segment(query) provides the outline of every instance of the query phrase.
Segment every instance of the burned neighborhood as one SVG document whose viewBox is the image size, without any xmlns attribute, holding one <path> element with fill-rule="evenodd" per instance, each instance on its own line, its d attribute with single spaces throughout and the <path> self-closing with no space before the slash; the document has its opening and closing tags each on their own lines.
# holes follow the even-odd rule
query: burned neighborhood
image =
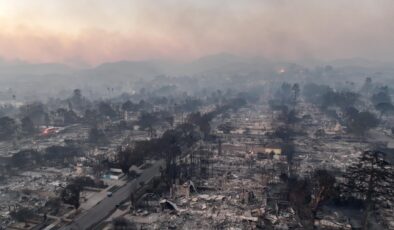
<svg viewBox="0 0 394 230">
<path fill-rule="evenodd" d="M 341 230 L 346 229 L 394 229 L 394 52 L 390 19 L 394 4 L 388 1 L 376 4 L 352 0 L 354 8 L 351 18 L 343 9 L 348 4 L 338 0 L 322 4 L 304 0 L 296 4 L 289 1 L 256 1 L 213 3 L 206 1 L 161 1 L 155 4 L 141 1 L 57 1 L 39 0 L 41 8 L 26 0 L 20 5 L 7 0 L 0 4 L 0 24 L 5 26 L 0 31 L 0 229 L 25 230 L 71 230 L 100 229 L 104 230 L 205 229 Z"/>
</svg>

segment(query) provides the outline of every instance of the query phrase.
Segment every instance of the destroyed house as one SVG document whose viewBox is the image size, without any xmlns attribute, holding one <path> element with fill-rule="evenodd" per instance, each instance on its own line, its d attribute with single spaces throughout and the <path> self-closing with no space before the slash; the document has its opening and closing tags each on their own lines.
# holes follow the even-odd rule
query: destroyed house
<svg viewBox="0 0 394 230">
<path fill-rule="evenodd" d="M 252 145 L 248 148 L 250 152 L 257 154 L 268 154 L 281 155 L 282 153 L 282 149 L 280 147 L 272 146 L 264 146 Z"/>
</svg>

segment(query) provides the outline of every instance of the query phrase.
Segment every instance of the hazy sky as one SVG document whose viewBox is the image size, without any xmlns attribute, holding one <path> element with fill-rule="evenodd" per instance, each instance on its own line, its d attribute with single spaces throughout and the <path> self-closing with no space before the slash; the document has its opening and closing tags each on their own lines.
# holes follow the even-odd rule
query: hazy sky
<svg viewBox="0 0 394 230">
<path fill-rule="evenodd" d="M 136 60 L 155 58 L 168 58 L 184 60 L 221 52 L 228 52 L 242 55 L 289 59 L 304 58 L 318 58 L 327 59 L 359 57 L 390 61 L 394 58 L 394 0 L 388 0 L 128 0 L 0 0 L 0 56 L 4 59 L 21 59 L 33 62 L 98 63 L 123 59 Z"/>
</svg>

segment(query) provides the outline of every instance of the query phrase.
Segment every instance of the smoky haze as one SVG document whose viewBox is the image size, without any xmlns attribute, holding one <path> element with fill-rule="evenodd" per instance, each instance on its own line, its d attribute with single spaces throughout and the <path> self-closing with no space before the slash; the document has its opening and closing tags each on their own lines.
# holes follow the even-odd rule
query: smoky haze
<svg viewBox="0 0 394 230">
<path fill-rule="evenodd" d="M 62 230 L 95 229 L 394 229 L 394 39 L 394 0 L 112 0 L 0 0 L 0 229 L 58 229 Z"/>
<path fill-rule="evenodd" d="M 118 94 L 125 92 L 130 93 L 150 84 L 157 76 L 188 77 L 199 79 L 199 84 L 189 83 L 183 86 L 190 91 L 205 87 L 224 88 L 219 80 L 215 84 L 200 79 L 231 78 L 232 89 L 240 84 L 233 79 L 259 76 L 263 78 L 273 77 L 282 69 L 286 72 L 311 77 L 310 71 L 329 65 L 343 75 L 335 77 L 362 83 L 367 76 L 381 71 L 380 78 L 389 79 L 393 71 L 391 63 L 394 57 L 394 14 L 394 2 L 386 0 L 376 1 L 359 0 L 339 1 L 314 1 L 310 0 L 292 1 L 283 0 L 209 1 L 189 0 L 185 1 L 165 0 L 161 2 L 92 0 L 80 1 L 60 1 L 38 0 L 33 3 L 29 1 L 1 1 L 0 6 L 0 91 L 5 94 L 1 97 L 8 100 L 14 93 L 20 101 L 30 101 L 54 96 L 65 97 L 75 88 L 83 89 L 92 98 L 110 95 L 100 93 L 116 85 Z"/>
<path fill-rule="evenodd" d="M 248 56 L 259 56 L 285 60 L 314 59 L 329 59 L 363 57 L 383 61 L 391 61 L 394 56 L 394 13 L 394 2 L 387 0 L 376 1 L 360 0 L 338 1 L 314 1 L 310 0 L 294 1 L 283 0 L 277 1 L 270 0 L 260 1 L 255 0 L 239 1 L 162 1 L 158 2 L 134 1 L 55 1 L 40 0 L 33 3 L 29 1 L 23 3 L 4 3 L 0 10 L 1 23 L 0 38 L 0 56 L 7 60 L 19 59 L 34 62 L 59 62 L 79 66 L 88 64 L 95 65 L 105 62 L 124 60 L 140 60 L 161 58 L 180 60 L 190 60 L 206 55 L 225 52 Z"/>
</svg>

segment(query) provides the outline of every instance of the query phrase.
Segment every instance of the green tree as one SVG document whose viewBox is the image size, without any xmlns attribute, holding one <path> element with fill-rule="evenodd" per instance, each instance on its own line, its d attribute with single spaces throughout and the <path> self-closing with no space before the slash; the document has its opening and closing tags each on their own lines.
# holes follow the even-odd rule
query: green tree
<svg viewBox="0 0 394 230">
<path fill-rule="evenodd" d="M 232 126 L 231 122 L 228 122 L 221 124 L 218 126 L 218 130 L 222 131 L 223 133 L 228 134 L 233 130 L 235 129 L 233 125 Z"/>
<path fill-rule="evenodd" d="M 0 120 L 0 140 L 7 140 L 11 139 L 15 136 L 17 128 L 17 126 L 15 120 L 9 117 L 1 117 Z"/>
<path fill-rule="evenodd" d="M 348 196 L 354 197 L 363 200 L 365 206 L 363 220 L 363 229 L 365 230 L 369 228 L 368 226 L 370 213 L 375 211 L 377 207 L 382 201 L 393 200 L 394 196 L 394 177 L 392 165 L 387 161 L 385 159 L 385 153 L 378 151 L 365 151 L 361 156 L 357 162 L 348 167 L 343 177 L 347 180 L 343 185 L 344 189 L 344 193 Z"/>
<path fill-rule="evenodd" d="M 16 211 L 12 211 L 10 214 L 11 217 L 16 220 L 20 222 L 25 222 L 26 226 L 27 225 L 27 221 L 31 219 L 35 216 L 33 210 L 28 208 L 22 208 Z"/>
<path fill-rule="evenodd" d="M 56 112 L 59 116 L 63 117 L 64 124 L 68 125 L 71 124 L 77 123 L 79 120 L 79 118 L 76 113 L 72 110 L 68 110 L 63 108 L 59 108 Z"/>
<path fill-rule="evenodd" d="M 391 103 L 385 102 L 381 103 L 375 105 L 375 109 L 379 111 L 380 113 L 380 118 L 382 118 L 384 114 L 390 113 L 394 111 L 394 107 Z"/>
<path fill-rule="evenodd" d="M 153 136 L 153 127 L 159 122 L 159 118 L 158 118 L 157 114 L 151 113 L 147 113 L 145 112 L 141 114 L 138 120 L 138 125 L 139 125 L 141 129 L 146 130 L 144 129 L 148 129 L 150 136 Z"/>
<path fill-rule="evenodd" d="M 313 215 L 311 211 L 310 205 L 311 199 L 311 185 L 309 180 L 304 178 L 290 177 L 287 182 L 288 194 L 288 199 L 304 227 L 304 229 L 312 229 L 313 223 Z"/>
<path fill-rule="evenodd" d="M 313 216 L 313 219 L 316 219 L 316 216 L 317 212 L 323 203 L 329 199 L 329 198 L 335 194 L 335 187 L 336 180 L 334 176 L 327 171 L 325 170 L 316 170 L 313 174 L 311 178 L 311 182 L 312 198 L 310 203 Z"/>
<path fill-rule="evenodd" d="M 26 135 L 33 134 L 36 132 L 36 129 L 32 120 L 28 117 L 24 117 L 21 121 L 21 127 L 22 133 Z"/>
<path fill-rule="evenodd" d="M 122 104 L 122 110 L 125 111 L 135 111 L 137 109 L 137 105 L 132 102 L 129 100 L 126 101 L 126 102 Z"/>
<path fill-rule="evenodd" d="M 105 117 L 110 117 L 108 118 L 112 119 L 116 118 L 117 114 L 110 104 L 105 102 L 100 102 L 98 107 L 99 111 L 100 114 Z"/>
<path fill-rule="evenodd" d="M 47 125 L 47 118 L 48 114 L 45 111 L 45 107 L 42 103 L 38 102 L 34 102 L 34 103 L 24 105 L 19 108 L 21 117 L 28 117 L 32 120 L 34 124 L 41 125 Z"/>
<path fill-rule="evenodd" d="M 384 87 L 380 89 L 380 92 L 373 94 L 372 98 L 371 99 L 372 103 L 375 105 L 382 103 L 392 103 L 391 98 L 388 92 L 388 89 Z"/>
<path fill-rule="evenodd" d="M 94 110 L 89 109 L 85 110 L 85 113 L 83 118 L 85 122 L 92 125 L 96 125 L 98 121 L 99 115 L 97 111 L 98 110 Z"/>
<path fill-rule="evenodd" d="M 361 93 L 362 92 L 366 94 L 369 95 L 373 89 L 373 85 L 372 78 L 368 77 L 365 80 L 364 84 L 361 89 Z"/>
<path fill-rule="evenodd" d="M 123 148 L 125 149 L 120 148 L 118 151 L 117 156 L 117 160 L 118 164 L 122 170 L 124 174 L 128 174 L 129 170 L 129 168 L 133 165 L 139 165 L 143 163 L 145 158 L 145 157 L 154 155 L 153 154 L 153 149 L 155 146 L 154 142 L 148 141 L 140 141 L 135 143 L 134 148 L 129 147 Z"/>
<path fill-rule="evenodd" d="M 353 115 L 347 119 L 347 123 L 348 131 L 356 135 L 360 136 L 364 136 L 366 132 L 373 128 L 378 127 L 376 126 L 380 123 L 377 117 L 373 114 L 367 111 L 363 112 L 355 113 Z"/>
<path fill-rule="evenodd" d="M 40 153 L 34 150 L 30 149 L 25 149 L 27 150 L 22 150 L 12 155 L 11 159 L 10 164 L 14 167 L 22 168 L 32 166 L 36 164 L 42 160 Z"/>
<path fill-rule="evenodd" d="M 61 195 L 62 200 L 65 204 L 69 204 L 75 207 L 75 209 L 78 209 L 80 205 L 80 192 L 82 188 L 80 186 L 73 183 L 72 183 L 68 185 L 62 190 Z"/>
<path fill-rule="evenodd" d="M 94 127 L 89 130 L 88 139 L 88 141 L 93 144 L 104 144 L 108 143 L 108 139 L 105 133 L 102 129 L 98 129 L 97 127 Z"/>
<path fill-rule="evenodd" d="M 294 103 L 296 103 L 299 95 L 300 93 L 300 87 L 298 83 L 296 83 L 292 86 L 292 90 L 294 95 Z"/>
<path fill-rule="evenodd" d="M 52 215 L 57 215 L 59 212 L 61 208 L 61 199 L 58 197 L 54 198 L 52 198 L 47 201 L 44 206 L 43 209 L 45 212 L 46 213 L 50 213 Z"/>
<path fill-rule="evenodd" d="M 199 127 L 200 131 L 204 134 L 204 138 L 206 138 L 208 137 L 211 130 L 210 122 L 212 119 L 214 115 L 215 114 L 209 113 L 201 115 L 200 111 L 195 113 L 191 113 L 188 117 L 187 119 L 189 123 L 193 124 L 198 127 Z"/>
</svg>

